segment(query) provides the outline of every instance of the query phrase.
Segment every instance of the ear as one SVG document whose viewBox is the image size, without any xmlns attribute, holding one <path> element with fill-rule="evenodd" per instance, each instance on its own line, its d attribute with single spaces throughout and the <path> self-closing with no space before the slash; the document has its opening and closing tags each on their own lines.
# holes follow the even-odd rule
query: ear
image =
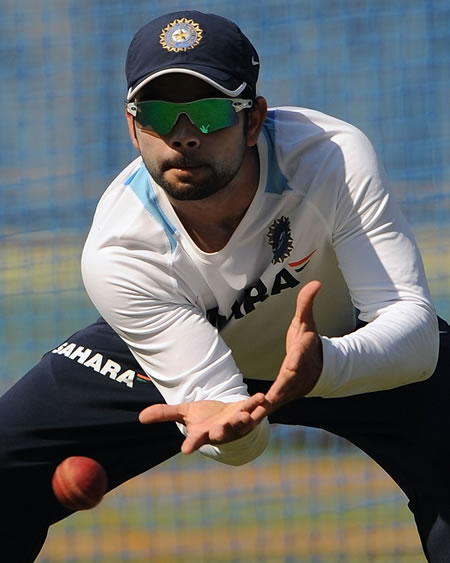
<svg viewBox="0 0 450 563">
<path fill-rule="evenodd" d="M 136 136 L 136 132 L 135 127 L 134 118 L 125 108 L 125 111 L 128 127 L 131 140 L 134 146 L 138 151 L 139 149 L 139 145 Z"/>
<path fill-rule="evenodd" d="M 248 113 L 247 145 L 250 147 L 255 146 L 267 115 L 267 102 L 265 98 L 261 96 L 256 98 L 254 105 Z"/>
</svg>

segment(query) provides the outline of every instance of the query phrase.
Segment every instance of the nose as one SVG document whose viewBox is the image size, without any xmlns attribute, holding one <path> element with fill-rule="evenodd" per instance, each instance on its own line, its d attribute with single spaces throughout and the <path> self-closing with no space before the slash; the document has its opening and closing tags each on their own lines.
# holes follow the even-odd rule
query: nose
<svg viewBox="0 0 450 563">
<path fill-rule="evenodd" d="M 169 143 L 171 147 L 178 150 L 183 149 L 196 149 L 200 144 L 200 132 L 191 122 L 187 116 L 183 114 L 178 119 L 173 128 L 169 134 Z"/>
</svg>

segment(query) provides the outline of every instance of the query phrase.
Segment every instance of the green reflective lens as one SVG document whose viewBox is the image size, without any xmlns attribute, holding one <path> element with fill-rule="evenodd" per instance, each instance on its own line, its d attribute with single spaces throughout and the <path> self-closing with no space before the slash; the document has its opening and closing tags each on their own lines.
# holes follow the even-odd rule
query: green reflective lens
<svg viewBox="0 0 450 563">
<path fill-rule="evenodd" d="M 252 105 L 251 100 L 247 100 L 223 98 L 209 98 L 186 103 L 177 103 L 155 100 L 129 103 L 127 107 L 129 112 L 133 114 L 140 127 L 149 132 L 161 135 L 168 135 L 181 115 L 186 115 L 195 126 L 204 134 L 209 133 L 231 126 L 237 122 L 237 112 Z"/>
</svg>

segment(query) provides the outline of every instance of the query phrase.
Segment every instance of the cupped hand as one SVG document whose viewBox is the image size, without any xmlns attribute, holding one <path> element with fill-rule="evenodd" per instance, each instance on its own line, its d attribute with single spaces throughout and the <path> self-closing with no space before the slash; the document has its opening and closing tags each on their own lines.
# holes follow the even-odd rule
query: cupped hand
<svg viewBox="0 0 450 563">
<path fill-rule="evenodd" d="M 314 300 L 321 287 L 320 281 L 311 281 L 302 288 L 298 294 L 295 314 L 288 329 L 286 339 L 286 355 L 276 378 L 274 382 L 266 394 L 266 400 L 272 406 L 268 408 L 271 412 L 283 404 L 304 396 L 313 389 L 319 378 L 323 367 L 323 360 L 321 340 L 316 328 L 313 315 L 313 306 Z"/>
<path fill-rule="evenodd" d="M 210 400 L 204 400 L 173 405 L 158 404 L 147 407 L 139 415 L 140 423 L 147 424 L 172 421 L 180 423 L 186 426 L 187 436 L 182 445 L 181 451 L 186 454 L 192 453 L 205 444 L 221 444 L 233 441 L 249 433 L 266 416 L 264 407 L 257 411 L 257 407 L 263 407 L 266 402 L 264 393 L 257 393 L 247 399 L 232 403 L 226 403 Z"/>
<path fill-rule="evenodd" d="M 313 302 L 321 286 L 320 282 L 312 281 L 303 287 L 298 294 L 295 314 L 288 329 L 286 339 L 286 355 L 276 378 L 266 394 L 258 393 L 244 400 L 233 403 L 227 403 L 211 400 L 204 400 L 174 405 L 160 404 L 149 406 L 140 413 L 139 420 L 144 424 L 173 421 L 184 424 L 188 434 L 182 445 L 182 452 L 188 454 L 198 449 L 205 444 L 221 444 L 233 441 L 251 432 L 263 419 L 282 405 L 305 395 L 314 387 L 321 373 L 323 364 L 321 340 L 316 328 L 313 315 Z"/>
</svg>

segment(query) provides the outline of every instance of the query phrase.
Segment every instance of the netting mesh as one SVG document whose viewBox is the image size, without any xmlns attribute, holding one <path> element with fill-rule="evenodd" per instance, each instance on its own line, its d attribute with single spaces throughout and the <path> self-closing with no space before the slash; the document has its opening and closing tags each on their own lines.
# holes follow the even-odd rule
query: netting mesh
<svg viewBox="0 0 450 563">
<path fill-rule="evenodd" d="M 135 154 L 127 135 L 123 104 L 125 94 L 124 61 L 129 41 L 140 25 L 162 13 L 189 7 L 218 13 L 236 21 L 256 45 L 262 60 L 259 90 L 272 105 L 298 105 L 318 109 L 354 123 L 370 137 L 384 162 L 395 191 L 422 247 L 430 285 L 438 311 L 449 318 L 450 118 L 450 8 L 447 0 L 250 0 L 238 3 L 215 0 L 182 1 L 68 0 L 3 0 L 0 22 L 1 96 L 0 160 L 2 184 L 0 192 L 0 350 L 2 361 L 0 383 L 3 390 L 22 375 L 45 351 L 97 316 L 81 287 L 79 255 L 97 201 L 109 181 Z M 403 497 L 386 476 L 359 452 L 338 439 L 316 431 L 291 432 L 277 430 L 270 451 L 246 469 L 221 468 L 202 459 L 178 459 L 120 489 L 97 510 L 72 518 L 55 529 L 41 561 L 342 561 L 423 561 L 414 528 Z"/>
</svg>

